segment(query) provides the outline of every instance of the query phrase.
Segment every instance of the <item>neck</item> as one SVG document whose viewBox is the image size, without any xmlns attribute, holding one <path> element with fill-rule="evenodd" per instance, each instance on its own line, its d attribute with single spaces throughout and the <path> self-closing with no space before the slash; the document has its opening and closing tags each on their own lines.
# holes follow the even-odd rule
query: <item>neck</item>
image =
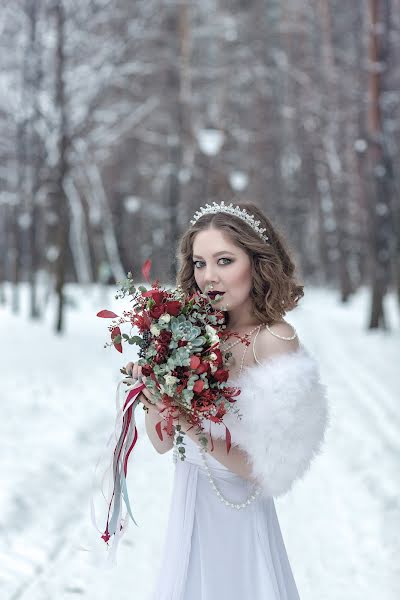
<svg viewBox="0 0 400 600">
<path fill-rule="evenodd" d="M 260 324 L 259 320 L 256 319 L 253 313 L 253 305 L 250 299 L 248 299 L 247 303 L 236 308 L 228 311 L 229 319 L 228 328 L 236 330 L 241 329 L 251 329 Z"/>
</svg>

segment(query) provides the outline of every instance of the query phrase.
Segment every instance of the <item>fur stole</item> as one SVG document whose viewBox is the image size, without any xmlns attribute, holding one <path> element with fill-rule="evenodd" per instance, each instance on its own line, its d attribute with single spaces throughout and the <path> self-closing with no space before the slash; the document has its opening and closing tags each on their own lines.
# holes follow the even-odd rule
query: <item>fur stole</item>
<svg viewBox="0 0 400 600">
<path fill-rule="evenodd" d="M 320 381 L 318 364 L 302 345 L 296 351 L 271 357 L 259 364 L 244 368 L 240 376 L 229 381 L 228 384 L 237 386 L 242 390 L 233 406 L 240 411 L 226 414 L 224 420 L 232 435 L 232 446 L 236 445 L 242 448 L 248 456 L 248 463 L 252 465 L 252 475 L 261 485 L 263 495 L 277 497 L 289 491 L 295 481 L 303 477 L 317 454 L 320 454 L 329 420 L 329 414 L 326 387 Z M 212 428 L 213 437 L 225 437 L 225 427 Z"/>
</svg>

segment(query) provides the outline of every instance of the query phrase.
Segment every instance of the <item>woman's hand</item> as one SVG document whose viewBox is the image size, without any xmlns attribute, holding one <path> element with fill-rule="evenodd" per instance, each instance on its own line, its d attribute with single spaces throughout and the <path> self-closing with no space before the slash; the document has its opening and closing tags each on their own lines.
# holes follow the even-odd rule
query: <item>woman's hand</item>
<svg viewBox="0 0 400 600">
<path fill-rule="evenodd" d="M 148 410 L 149 414 L 156 419 L 162 419 L 166 421 L 168 417 L 168 411 L 163 403 L 155 398 L 154 394 L 146 387 L 144 387 L 138 398 Z M 146 377 L 141 375 L 142 367 L 136 363 L 130 362 L 126 365 L 125 370 L 128 375 L 131 374 L 132 378 L 137 379 L 141 379 L 144 384 L 146 381 Z M 173 417 L 172 425 L 175 426 L 180 424 L 184 432 L 192 426 L 183 415 L 181 415 L 177 409 L 172 413 Z"/>
<path fill-rule="evenodd" d="M 173 418 L 172 424 L 175 428 L 179 424 L 185 433 L 192 426 L 188 420 L 182 415 L 178 409 L 173 410 L 175 411 L 170 412 L 161 401 L 156 399 L 152 392 L 146 387 L 144 387 L 140 395 L 140 399 L 147 408 L 156 412 L 161 419 L 168 420 L 168 414 L 171 414 Z M 142 379 L 143 383 L 147 382 L 145 375 Z"/>
</svg>

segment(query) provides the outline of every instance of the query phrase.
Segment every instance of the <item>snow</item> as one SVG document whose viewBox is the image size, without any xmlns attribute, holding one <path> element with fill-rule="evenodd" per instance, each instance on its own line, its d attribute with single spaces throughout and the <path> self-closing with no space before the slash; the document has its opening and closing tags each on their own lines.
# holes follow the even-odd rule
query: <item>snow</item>
<svg viewBox="0 0 400 600">
<path fill-rule="evenodd" d="M 148 600 L 159 564 L 172 489 L 173 466 L 171 453 L 157 455 L 146 436 L 142 409 L 137 414 L 139 441 L 131 457 L 128 487 L 138 528 L 132 522 L 120 545 L 117 566 L 111 569 L 103 567 L 107 548 L 90 522 L 89 503 L 94 468 L 111 432 L 115 414 L 114 396 L 120 367 L 136 357 L 128 352 L 121 356 L 112 348 L 102 348 L 108 339 L 107 322 L 94 316 L 102 307 L 121 312 L 123 302 L 114 300 L 115 288 L 68 286 L 69 304 L 66 335 L 56 337 L 52 332 L 55 306 L 49 305 L 44 323 L 27 320 L 27 293 L 23 290 L 23 316 L 12 315 L 7 307 L 0 307 L 0 326 L 3 340 L 1 404 L 5 414 L 0 423 L 2 484 L 0 495 L 0 584 L 4 600 L 40 600 L 69 598 L 73 594 L 90 599 Z M 318 458 L 305 480 L 297 484 L 290 493 L 276 502 L 281 528 L 301 597 L 311 600 L 398 599 L 400 590 L 399 492 L 400 420 L 398 404 L 398 374 L 399 320 L 394 295 L 386 300 L 391 332 L 366 332 L 365 327 L 369 297 L 364 289 L 344 305 L 339 305 L 335 292 L 308 288 L 301 306 L 286 317 L 295 326 L 303 343 L 320 360 L 322 376 L 329 389 L 331 419 L 324 454 Z"/>
<path fill-rule="evenodd" d="M 199 129 L 196 132 L 197 140 L 200 148 L 203 153 L 210 157 L 218 154 L 221 149 L 224 142 L 225 138 L 223 131 L 209 128 Z"/>
<path fill-rule="evenodd" d="M 231 186 L 233 190 L 239 192 L 244 190 L 248 185 L 248 175 L 245 173 L 241 171 L 234 171 L 229 174 L 229 181 Z"/>
</svg>

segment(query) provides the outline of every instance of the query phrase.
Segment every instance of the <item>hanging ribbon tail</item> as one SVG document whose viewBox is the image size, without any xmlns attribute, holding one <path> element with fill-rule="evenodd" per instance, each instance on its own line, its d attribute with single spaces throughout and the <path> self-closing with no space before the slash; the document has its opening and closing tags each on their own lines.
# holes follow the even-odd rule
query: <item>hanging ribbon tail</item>
<svg viewBox="0 0 400 600">
<path fill-rule="evenodd" d="M 129 457 L 136 444 L 138 437 L 134 413 L 139 402 L 138 396 L 145 386 L 143 383 L 135 382 L 133 388 L 128 389 L 122 408 L 120 405 L 119 398 L 121 381 L 117 388 L 116 398 L 117 412 L 114 432 L 116 441 L 111 462 L 105 474 L 108 478 L 109 484 L 109 490 L 107 495 L 102 491 L 108 505 L 107 520 L 106 525 L 101 537 L 108 546 L 112 537 L 112 542 L 109 559 L 114 562 L 116 555 L 117 547 L 128 526 L 129 518 L 138 526 L 134 517 L 128 494 L 126 479 L 128 470 L 128 463 Z M 91 515 L 93 523 L 97 529 L 93 498 L 91 504 Z M 122 517 L 123 504 L 125 504 L 126 514 Z M 108 445 L 112 439 L 111 435 Z"/>
</svg>

